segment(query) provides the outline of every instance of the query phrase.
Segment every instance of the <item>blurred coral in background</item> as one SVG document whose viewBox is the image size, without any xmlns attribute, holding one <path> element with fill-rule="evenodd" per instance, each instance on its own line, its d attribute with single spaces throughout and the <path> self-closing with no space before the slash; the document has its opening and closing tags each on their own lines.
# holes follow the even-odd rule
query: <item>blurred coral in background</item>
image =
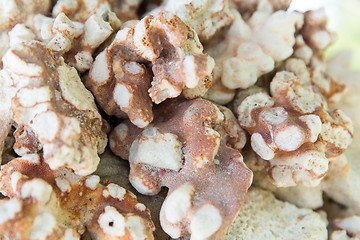
<svg viewBox="0 0 360 240">
<path fill-rule="evenodd" d="M 340 51 L 345 50 L 352 52 L 352 61 L 350 67 L 353 70 L 360 70 L 360 17 L 359 11 L 360 9 L 360 0 L 293 0 L 291 5 L 288 11 L 298 11 L 303 12 L 308 10 L 312 10 L 320 8 L 325 8 L 325 11 L 328 17 L 328 28 L 336 33 L 337 41 L 333 45 L 329 47 L 325 53 L 325 58 L 327 59 L 331 58 Z"/>
</svg>

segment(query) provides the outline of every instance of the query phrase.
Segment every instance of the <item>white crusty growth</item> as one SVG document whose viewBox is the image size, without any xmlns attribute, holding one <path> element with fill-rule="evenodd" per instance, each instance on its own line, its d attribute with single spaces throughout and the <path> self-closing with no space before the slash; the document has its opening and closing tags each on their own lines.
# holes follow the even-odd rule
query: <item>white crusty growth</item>
<svg viewBox="0 0 360 240">
<path fill-rule="evenodd" d="M 76 22 L 71 21 L 64 13 L 60 13 L 55 19 L 44 16 L 39 14 L 34 17 L 33 23 L 33 27 L 35 32 L 38 36 L 38 38 L 47 43 L 48 47 L 49 47 L 55 51 L 64 52 L 68 52 L 72 47 L 73 42 L 75 38 L 79 37 L 84 31 L 84 27 L 82 23 Z"/>
<path fill-rule="evenodd" d="M 319 140 L 325 144 L 326 157 L 336 157 L 343 153 L 353 140 L 353 125 L 351 119 L 344 113 L 340 110 L 336 109 L 329 111 L 326 100 L 330 101 L 332 96 L 335 96 L 344 90 L 341 85 L 336 85 L 340 87 L 339 92 L 335 90 L 327 91 L 317 85 L 313 85 L 315 76 L 314 71 L 310 74 L 302 60 L 289 59 L 286 63 L 286 69 L 289 71 L 282 71 L 277 73 L 270 84 L 270 90 L 276 105 L 280 105 L 289 111 L 294 111 L 303 114 L 315 114 L 320 117 L 322 124 L 321 130 L 319 136 Z M 337 84 L 331 81 L 332 88 Z M 307 120 L 307 124 L 311 124 L 308 118 Z"/>
<path fill-rule="evenodd" d="M 112 183 L 106 186 L 99 183 L 99 177 L 94 175 L 86 177 L 82 177 L 75 174 L 70 169 L 64 168 L 60 170 L 51 170 L 39 155 L 33 155 L 26 158 L 39 158 L 39 163 L 34 163 L 23 158 L 17 158 L 2 167 L 0 174 L 0 192 L 9 198 L 0 200 L 0 228 L 1 236 L 7 239 L 51 239 L 55 240 L 74 239 L 82 239 L 86 228 L 89 232 L 85 235 L 93 239 L 114 239 L 114 237 L 123 237 L 120 239 L 129 239 L 136 236 L 144 240 L 152 240 L 154 229 L 149 210 L 142 204 L 138 202 L 132 193 L 117 185 Z M 64 185 L 67 189 L 65 194 Z"/>
<path fill-rule="evenodd" d="M 259 161 L 267 166 L 268 171 L 277 186 L 293 186 L 300 182 L 306 185 L 317 185 L 326 172 L 328 167 L 328 161 L 323 152 L 306 147 L 306 143 L 313 143 L 317 141 L 322 128 L 322 123 L 320 117 L 314 114 L 301 115 L 292 111 L 288 111 L 283 108 L 276 105 L 269 95 L 264 92 L 254 93 L 254 94 L 244 98 L 237 109 L 239 118 L 240 125 L 246 129 L 251 135 L 251 147 L 261 158 L 268 161 Z"/>
<path fill-rule="evenodd" d="M 230 110 L 226 108 L 201 99 L 187 101 L 175 100 L 167 100 L 160 108 L 155 109 L 155 122 L 144 129 L 135 128 L 129 121 L 122 122 L 110 135 L 110 146 L 112 150 L 130 162 L 130 173 L 129 178 L 132 185 L 142 194 L 153 195 L 159 192 L 164 185 L 169 188 L 168 196 L 165 200 L 160 213 L 160 223 L 165 232 L 173 238 L 178 238 L 191 233 L 191 239 L 223 239 L 227 228 L 240 207 L 244 195 L 253 178 L 249 169 L 243 164 L 242 157 L 239 152 L 245 144 L 246 136 Z M 206 184 L 202 177 L 206 175 Z"/>
<path fill-rule="evenodd" d="M 129 157 L 130 155 L 129 161 L 136 163 L 141 163 L 160 168 L 169 169 L 177 171 L 181 168 L 182 164 L 182 145 L 177 136 L 171 133 L 162 134 L 156 127 L 148 126 L 143 132 L 141 138 L 136 139 L 132 144 L 130 150 Z M 165 152 L 164 149 L 168 149 Z"/>
<path fill-rule="evenodd" d="M 355 215 L 353 216 L 342 219 L 336 219 L 330 223 L 330 226 L 336 230 L 330 235 L 330 240 L 356 240 L 360 239 L 360 217 Z"/>
<path fill-rule="evenodd" d="M 67 63 L 75 67 L 82 72 L 89 69 L 93 61 L 92 54 L 98 46 L 106 40 L 111 34 L 115 30 L 119 29 L 120 22 L 108 8 L 93 14 L 83 22 L 72 21 L 62 12 L 58 14 L 55 18 L 47 17 L 43 15 L 39 14 L 35 16 L 32 22 L 32 27 L 38 38 L 47 44 L 52 50 L 62 53 L 69 53 L 64 56 Z"/>
<path fill-rule="evenodd" d="M 232 22 L 233 18 L 229 8 L 229 1 L 225 0 L 197 0 L 193 1 L 183 0 L 168 0 L 163 6 L 159 7 L 165 10 L 171 12 L 179 17 L 187 24 L 195 30 L 201 40 L 208 40 L 220 30 L 228 25 Z"/>
<path fill-rule="evenodd" d="M 284 66 L 287 71 L 277 72 L 270 84 L 271 97 L 263 90 L 250 89 L 245 91 L 240 91 L 234 102 L 237 110 L 239 122 L 251 135 L 251 147 L 263 159 L 257 164 L 264 166 L 277 186 L 293 186 L 299 183 L 309 186 L 316 186 L 327 172 L 329 159 L 338 156 L 343 153 L 353 140 L 353 128 L 351 120 L 340 110 L 328 111 L 326 99 L 312 84 L 312 77 L 303 60 L 295 59 L 289 59 Z"/>
<path fill-rule="evenodd" d="M 51 5 L 51 0 L 36 0 L 32 1 L 20 0 L 0 0 L 0 31 L 9 30 L 14 26 L 19 23 L 25 23 L 33 18 L 35 14 L 39 13 L 42 14 L 47 14 L 50 9 Z"/>
<path fill-rule="evenodd" d="M 174 98 L 180 95 L 182 91 L 184 96 L 188 98 L 194 98 L 202 96 L 211 85 L 212 73 L 214 66 L 214 59 L 203 53 L 203 48 L 195 31 L 187 25 L 178 17 L 169 12 L 160 12 L 155 15 L 149 15 L 140 20 L 132 29 L 125 28 L 118 32 L 115 39 L 122 48 L 121 55 L 125 60 L 138 61 L 144 61 L 144 59 L 153 63 L 152 70 L 154 75 L 153 80 L 149 89 L 149 94 L 153 102 L 159 103 L 168 98 Z"/>
<path fill-rule="evenodd" d="M 122 118 L 127 115 L 132 122 L 137 126 L 142 128 L 149 124 L 153 119 L 151 98 L 149 97 L 148 90 L 151 86 L 152 76 L 151 72 L 142 64 L 135 61 L 127 61 L 118 54 L 123 48 L 116 38 L 110 46 L 109 46 L 97 56 L 91 68 L 88 76 L 85 82 L 86 86 L 93 92 L 97 101 L 104 111 L 109 115 L 114 115 L 117 117 Z"/>
<path fill-rule="evenodd" d="M 225 91 L 221 88 L 235 89 L 239 88 L 244 89 L 248 88 L 256 83 L 259 77 L 273 70 L 276 62 L 280 62 L 291 56 L 295 42 L 295 31 L 301 27 L 303 23 L 303 18 L 301 14 L 297 13 L 287 13 L 281 10 L 273 13 L 265 11 L 256 11 L 246 22 L 242 17 L 239 12 L 233 9 L 232 12 L 234 20 L 231 26 L 227 31 L 224 40 L 220 42 L 216 42 L 208 47 L 207 52 L 215 59 L 217 66 L 215 69 L 215 81 L 221 81 L 221 84 L 215 83 L 214 89 L 210 89 L 211 94 L 207 94 L 207 98 L 217 101 L 217 95 Z"/>
<path fill-rule="evenodd" d="M 271 240 L 286 239 L 308 239 L 327 240 L 327 224 L 318 213 L 306 208 L 299 208 L 287 202 L 280 201 L 274 197 L 271 192 L 262 190 L 253 186 L 248 193 L 245 202 L 228 231 L 226 237 L 227 240 L 251 239 L 267 239 Z"/>
<path fill-rule="evenodd" d="M 91 94 L 83 85 L 76 70 L 66 65 L 62 58 L 56 59 L 51 50 L 37 42 L 26 42 L 9 50 L 3 59 L 5 71 L 9 72 L 9 78 L 13 82 L 12 91 L 17 92 L 12 99 L 13 103 L 12 110 L 14 114 L 14 119 L 19 125 L 24 125 L 32 130 L 42 145 L 45 159 L 51 168 L 55 169 L 66 166 L 74 169 L 78 174 L 85 175 L 95 171 L 99 160 L 98 153 L 103 152 L 107 142 L 105 135 L 102 130 L 102 119 L 97 109 Z M 24 71 L 33 67 L 33 73 Z M 31 63 L 27 62 L 29 58 L 33 59 Z"/>
<path fill-rule="evenodd" d="M 315 53 L 319 52 L 320 54 L 331 44 L 335 41 L 335 34 L 326 29 L 327 19 L 325 9 L 321 8 L 323 9 L 313 10 L 307 11 L 304 15 L 304 27 L 302 30 L 302 34 L 305 40 L 313 49 Z"/>
</svg>

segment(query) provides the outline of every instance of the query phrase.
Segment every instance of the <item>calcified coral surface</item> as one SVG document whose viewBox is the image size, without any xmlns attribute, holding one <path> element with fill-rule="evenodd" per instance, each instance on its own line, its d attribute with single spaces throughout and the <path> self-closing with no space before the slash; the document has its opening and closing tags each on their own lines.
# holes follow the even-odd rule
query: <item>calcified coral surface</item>
<svg viewBox="0 0 360 240">
<path fill-rule="evenodd" d="M 280 239 L 293 239 L 304 236 L 326 239 L 328 225 L 330 239 L 359 239 L 359 182 L 358 143 L 359 81 L 360 73 L 347 70 L 349 55 L 340 55 L 329 63 L 324 60 L 323 53 L 336 39 L 336 35 L 327 29 L 327 17 L 323 9 L 304 12 L 289 12 L 290 0 L 62 0 L 52 1 L 0 0 L 0 149 L 1 153 L 0 188 L 0 239 L 183 239 L 200 240 L 237 239 L 247 236 L 252 239 Z M 271 192 L 288 207 L 274 218 L 271 204 L 280 202 L 245 196 L 251 185 L 263 188 L 261 194 L 272 197 Z M 279 227 L 285 222 L 305 222 L 319 233 L 298 228 L 280 233 Z M 290 211 L 306 212 L 309 217 L 304 221 Z M 321 214 L 300 207 L 323 208 Z M 261 224 L 269 218 L 273 221 L 271 226 Z M 107 153 L 101 156 L 108 144 Z"/>
<path fill-rule="evenodd" d="M 0 180 L 3 184 L 0 190 L 12 199 L 2 200 L 0 206 L 7 213 L 1 218 L 0 229 L 5 235 L 11 239 L 62 239 L 66 238 L 77 239 L 87 230 L 92 238 L 99 239 L 135 239 L 143 237 L 152 239 L 153 224 L 150 217 L 150 213 L 143 204 L 137 202 L 136 197 L 130 192 L 115 184 L 111 183 L 106 186 L 99 183 L 100 177 L 93 175 L 82 177 L 75 174 L 70 169 L 51 170 L 47 164 L 43 162 L 40 156 L 36 154 L 30 154 L 14 160 L 3 166 L 0 176 Z"/>
<path fill-rule="evenodd" d="M 236 213 L 240 208 L 246 192 L 251 183 L 252 173 L 244 164 L 242 156 L 239 152 L 246 142 L 245 133 L 240 127 L 231 111 L 224 107 L 219 107 L 209 101 L 203 100 L 192 100 L 183 102 L 172 101 L 167 104 L 160 105 L 156 112 L 154 123 L 142 130 L 137 130 L 138 136 L 129 133 L 130 122 L 122 123 L 110 134 L 110 143 L 113 151 L 126 159 L 129 159 L 131 169 L 129 178 L 131 183 L 140 193 L 152 195 L 158 193 L 162 186 L 169 187 L 169 192 L 160 211 L 160 218 L 163 229 L 173 238 L 177 238 L 186 233 L 190 233 L 195 239 L 214 238 L 223 238 Z M 124 149 L 126 143 L 130 149 Z M 204 180 L 202 176 L 207 176 Z"/>
</svg>

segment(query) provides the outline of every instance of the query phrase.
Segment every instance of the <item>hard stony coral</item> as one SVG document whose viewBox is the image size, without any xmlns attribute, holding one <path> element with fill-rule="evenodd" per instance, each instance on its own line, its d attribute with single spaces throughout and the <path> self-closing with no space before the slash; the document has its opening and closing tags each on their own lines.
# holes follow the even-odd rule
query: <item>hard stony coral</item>
<svg viewBox="0 0 360 240">
<path fill-rule="evenodd" d="M 212 74 L 214 63 L 213 59 L 207 55 L 202 53 L 203 48 L 195 32 L 178 17 L 168 12 L 161 12 L 155 15 L 149 15 L 145 17 L 132 28 L 124 28 L 117 33 L 115 40 L 123 48 L 117 53 L 123 58 L 128 61 L 136 61 L 140 63 L 152 62 L 152 71 L 154 75 L 151 88 L 148 90 L 152 101 L 157 104 L 168 98 L 174 98 L 180 95 L 182 91 L 185 98 L 195 98 L 204 95 L 207 89 L 211 86 Z"/>
<path fill-rule="evenodd" d="M 64 58 L 67 64 L 76 67 L 78 71 L 83 72 L 89 69 L 93 62 L 93 58 L 92 55 L 96 48 L 102 43 L 115 31 L 119 29 L 120 23 L 115 14 L 108 9 L 103 9 L 103 11 L 99 10 L 83 22 L 72 21 L 63 13 L 59 13 L 56 18 L 52 18 L 39 14 L 34 17 L 32 23 L 32 28 L 38 39 L 40 39 L 47 44 L 48 47 L 55 51 L 60 53 Z"/>
<path fill-rule="evenodd" d="M 231 24 L 233 17 L 230 11 L 229 2 L 228 0 L 197 0 L 193 1 L 181 0 L 168 0 L 159 8 L 172 13 L 176 15 L 189 26 L 194 29 L 197 34 L 202 41 L 206 41 L 215 35 L 219 31 L 223 28 Z"/>
<path fill-rule="evenodd" d="M 0 200 L 0 209 L 2 213 L 0 217 L 0 230 L 3 236 L 9 239 L 79 239 L 83 235 L 87 235 L 92 238 L 97 239 L 153 239 L 153 233 L 154 229 L 149 210 L 142 204 L 137 202 L 136 196 L 118 185 L 111 183 L 105 186 L 99 183 L 100 177 L 93 175 L 82 177 L 75 174 L 69 169 L 51 170 L 38 154 L 29 154 L 11 161 L 2 167 L 0 178 L 1 185 L 0 192 L 9 198 Z"/>
<path fill-rule="evenodd" d="M 306 185 L 314 186 L 318 184 L 327 171 L 329 159 L 338 156 L 343 153 L 350 144 L 353 137 L 353 129 L 351 121 L 341 110 L 337 109 L 331 111 L 327 110 L 327 103 L 323 95 L 315 90 L 311 82 L 309 73 L 305 71 L 306 67 L 302 61 L 288 60 L 287 68 L 290 72 L 284 71 L 276 73 L 270 85 L 271 98 L 265 91 L 256 91 L 248 90 L 239 93 L 241 97 L 234 102 L 240 103 L 237 109 L 240 125 L 251 134 L 251 145 L 253 150 L 263 159 L 268 161 L 262 161 L 276 184 L 283 187 L 295 185 L 300 182 Z"/>
<path fill-rule="evenodd" d="M 51 10 L 51 0 L 36 0 L 32 1 L 26 0 L 1 0 L 0 3 L 0 59 L 4 54 L 13 43 L 16 38 L 29 39 L 34 39 L 34 34 L 30 33 L 30 36 L 22 31 L 18 31 L 19 29 L 13 30 L 14 26 L 18 24 L 22 24 L 22 28 L 26 28 L 24 24 L 31 21 L 35 14 L 49 14 Z M 15 32 L 21 32 L 20 36 L 16 36 Z M 1 60 L 0 62 L 0 67 L 2 67 Z M 9 32 L 13 32 L 12 34 Z"/>
<path fill-rule="evenodd" d="M 142 1 L 138 0 L 126 0 L 122 1 L 112 0 L 58 0 L 52 9 L 52 13 L 54 17 L 58 16 L 60 13 L 64 13 L 72 20 L 82 22 L 86 21 L 89 17 L 95 13 L 103 11 L 105 8 L 116 14 L 115 16 L 121 20 L 121 21 L 125 21 L 138 18 L 136 11 L 138 10 L 138 8 Z"/>
<path fill-rule="evenodd" d="M 253 173 L 243 164 L 242 157 L 239 151 L 245 145 L 245 136 L 243 131 L 236 122 L 232 112 L 224 107 L 219 107 L 206 100 L 191 100 L 183 102 L 175 101 L 162 104 L 156 113 L 154 123 L 148 126 L 143 130 L 135 130 L 129 122 L 120 123 L 110 135 L 110 145 L 114 153 L 119 155 L 129 160 L 131 169 L 129 178 L 131 183 L 140 193 L 152 195 L 158 193 L 163 186 L 169 187 L 169 191 L 160 212 L 160 220 L 164 231 L 174 238 L 190 234 L 192 239 L 214 239 L 223 238 L 234 217 L 240 208 L 246 192 L 251 183 Z"/>
<path fill-rule="evenodd" d="M 145 65 L 134 61 L 128 61 L 121 57 L 120 53 L 123 49 L 123 46 L 115 39 L 110 46 L 98 55 L 86 79 L 85 83 L 95 96 L 97 101 L 104 111 L 109 115 L 114 115 L 117 117 L 122 118 L 128 116 L 132 123 L 141 128 L 145 127 L 153 120 L 152 105 L 152 101 L 148 93 L 148 89 L 151 87 L 152 75 L 151 71 L 147 69 Z"/>
<path fill-rule="evenodd" d="M 280 62 L 292 55 L 295 42 L 295 31 L 301 27 L 303 23 L 303 16 L 298 13 L 287 13 L 281 10 L 276 12 L 256 11 L 247 22 L 236 10 L 232 9 L 234 20 L 231 26 L 227 31 L 223 40 L 219 42 L 210 43 L 206 50 L 216 61 L 215 74 L 215 82 L 214 87 L 210 89 L 205 98 L 213 100 L 221 104 L 225 104 L 232 100 L 232 95 L 228 94 L 228 99 L 219 99 L 218 95 L 222 94 L 226 88 L 230 91 L 239 88 L 244 89 L 248 88 L 256 83 L 259 77 L 273 70 L 276 62 Z"/>
<path fill-rule="evenodd" d="M 7 52 L 3 59 L 5 74 L 12 84 L 8 89 L 12 94 L 12 106 L 13 118 L 16 123 L 27 127 L 33 131 L 43 147 L 44 160 L 54 169 L 64 166 L 72 168 L 79 174 L 84 175 L 92 173 L 96 168 L 99 161 L 98 153 L 103 152 L 108 139 L 103 131 L 103 121 L 95 105 L 92 95 L 83 85 L 76 70 L 65 64 L 63 58 L 56 57 L 54 53 L 42 43 L 36 42 L 26 42 L 18 45 Z"/>
<path fill-rule="evenodd" d="M 147 126 L 153 120 L 152 102 L 157 104 L 168 98 L 175 98 L 182 93 L 187 98 L 195 98 L 203 95 L 211 85 L 212 71 L 214 63 L 212 58 L 202 53 L 202 47 L 195 32 L 175 15 L 167 12 L 161 12 L 154 16 L 149 15 L 144 18 L 133 27 L 120 30 L 111 45 L 98 55 L 90 71 L 86 84 L 93 92 L 97 100 L 107 114 L 119 117 L 128 116 L 135 125 L 142 128 Z M 145 66 L 152 61 L 152 72 Z"/>
</svg>

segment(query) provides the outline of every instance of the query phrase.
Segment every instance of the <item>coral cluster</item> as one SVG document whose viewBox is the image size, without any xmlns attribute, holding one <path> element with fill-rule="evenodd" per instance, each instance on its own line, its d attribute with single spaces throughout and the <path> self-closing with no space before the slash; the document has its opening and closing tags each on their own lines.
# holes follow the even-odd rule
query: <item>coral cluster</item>
<svg viewBox="0 0 360 240">
<path fill-rule="evenodd" d="M 324 59 L 324 52 L 335 40 L 335 34 L 326 28 L 327 20 L 324 10 L 312 10 L 304 13 L 288 10 L 291 0 L 80 0 L 36 1 L 22 0 L 0 1 L 0 102 L 0 149 L 2 157 L 0 175 L 0 238 L 9 239 L 179 239 L 203 240 L 210 239 L 317 239 L 347 240 L 360 238 L 360 187 L 358 151 L 360 74 L 347 71 L 348 55 L 340 55 L 329 62 Z"/>
</svg>

